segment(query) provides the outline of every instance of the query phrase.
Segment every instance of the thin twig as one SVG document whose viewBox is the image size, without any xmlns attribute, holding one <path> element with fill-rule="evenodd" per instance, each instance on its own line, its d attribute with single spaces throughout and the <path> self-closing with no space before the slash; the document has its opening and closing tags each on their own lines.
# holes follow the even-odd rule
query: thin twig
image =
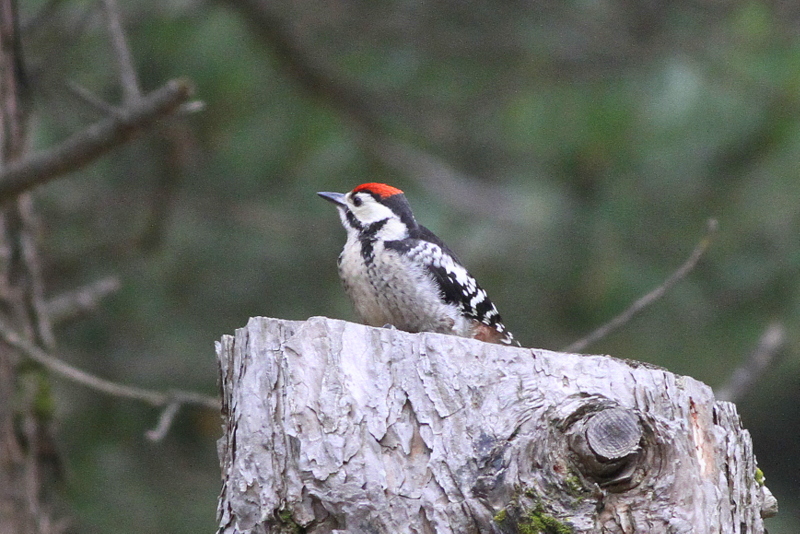
<svg viewBox="0 0 800 534">
<path fill-rule="evenodd" d="M 72 135 L 58 146 L 7 166 L 0 173 L 0 203 L 38 185 L 45 183 L 61 175 L 74 171 L 115 147 L 122 144 L 135 134 L 149 126 L 158 119 L 172 113 L 191 96 L 192 90 L 188 81 L 178 79 L 168 82 L 160 88 L 150 93 L 134 104 L 119 110 L 117 115 L 100 121 L 82 131 Z"/>
<path fill-rule="evenodd" d="M 579 352 L 591 344 L 603 338 L 613 331 L 627 323 L 637 314 L 660 298 L 695 267 L 699 260 L 710 244 L 718 225 L 716 219 L 708 219 L 706 233 L 697 245 L 687 260 L 668 278 L 659 286 L 636 301 L 624 311 L 586 336 L 574 342 L 562 350 L 566 352 Z"/>
<path fill-rule="evenodd" d="M 362 137 L 362 142 L 371 153 L 385 165 L 412 178 L 430 193 L 435 195 L 453 208 L 465 213 L 476 213 L 506 223 L 517 224 L 522 221 L 527 210 L 519 198 L 503 189 L 457 170 L 443 159 L 406 143 L 394 140 L 386 135 L 373 133 Z"/>
<path fill-rule="evenodd" d="M 83 101 L 87 103 L 103 115 L 108 115 L 112 116 L 118 114 L 118 109 L 114 106 L 106 102 L 84 87 L 73 81 L 67 81 L 66 85 L 68 90 Z"/>
<path fill-rule="evenodd" d="M 17 197 L 17 211 L 21 224 L 17 235 L 21 256 L 21 266 L 26 272 L 27 286 L 25 294 L 37 340 L 45 350 L 50 351 L 55 349 L 56 343 L 50 316 L 46 308 L 44 293 L 44 283 L 38 249 L 35 236 L 38 232 L 40 223 L 36 212 L 33 207 L 33 202 L 30 193 L 26 192 Z"/>
<path fill-rule="evenodd" d="M 220 409 L 220 402 L 215 398 L 197 393 L 178 390 L 163 392 L 119 384 L 106 380 L 74 367 L 59 359 L 49 354 L 22 337 L 5 323 L 0 320 L 0 336 L 6 343 L 23 352 L 31 359 L 53 372 L 71 381 L 112 396 L 137 400 L 156 407 L 166 406 L 173 403 L 191 404 L 215 410 Z"/>
<path fill-rule="evenodd" d="M 148 431 L 144 434 L 148 439 L 154 442 L 159 442 L 165 437 L 180 408 L 180 403 L 176 402 L 172 402 L 166 406 L 166 407 L 162 412 L 157 425 L 154 429 Z"/>
<path fill-rule="evenodd" d="M 74 290 L 59 295 L 46 302 L 46 309 L 52 323 L 60 323 L 95 309 L 103 298 L 119 290 L 121 286 L 119 278 L 115 276 L 108 276 Z"/>
<path fill-rule="evenodd" d="M 130 104 L 137 102 L 141 97 L 141 92 L 131 52 L 122 27 L 120 11 L 116 0 L 103 0 L 104 9 L 106 16 L 108 29 L 115 57 L 123 93 L 123 103 Z"/>
<path fill-rule="evenodd" d="M 779 323 L 772 323 L 764 332 L 760 338 L 757 347 L 741 365 L 734 370 L 727 383 L 716 391 L 715 395 L 718 400 L 737 402 L 752 388 L 767 369 L 775 365 L 785 340 L 785 331 L 783 325 Z"/>
<path fill-rule="evenodd" d="M 148 208 L 141 232 L 136 238 L 138 250 L 143 254 L 152 253 L 162 245 L 165 233 L 174 210 L 174 202 L 181 186 L 186 177 L 192 174 L 204 156 L 198 145 L 197 141 L 187 122 L 179 117 L 172 117 L 162 122 L 158 130 L 158 138 L 165 149 L 162 172 L 157 173 Z"/>
</svg>

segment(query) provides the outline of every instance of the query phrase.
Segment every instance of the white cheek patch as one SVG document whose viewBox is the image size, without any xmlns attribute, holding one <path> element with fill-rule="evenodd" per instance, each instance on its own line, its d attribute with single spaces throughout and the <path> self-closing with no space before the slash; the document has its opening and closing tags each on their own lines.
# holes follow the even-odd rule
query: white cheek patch
<svg viewBox="0 0 800 534">
<path fill-rule="evenodd" d="M 350 209 L 363 225 L 368 225 L 375 222 L 394 217 L 392 210 L 385 206 L 374 201 L 367 200 L 362 205 L 357 207 L 351 205 Z"/>
</svg>

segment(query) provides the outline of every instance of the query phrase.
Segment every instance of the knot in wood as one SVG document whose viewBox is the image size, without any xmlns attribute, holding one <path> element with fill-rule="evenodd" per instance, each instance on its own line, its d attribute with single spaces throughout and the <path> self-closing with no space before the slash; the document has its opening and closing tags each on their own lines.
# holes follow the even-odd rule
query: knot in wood
<svg viewBox="0 0 800 534">
<path fill-rule="evenodd" d="M 637 417 L 629 411 L 621 408 L 604 410 L 596 414 L 588 421 L 585 435 L 590 448 L 600 461 L 614 461 L 622 459 L 638 451 L 643 432 Z"/>
<path fill-rule="evenodd" d="M 638 485 L 644 475 L 641 456 L 644 431 L 639 417 L 635 411 L 616 407 L 608 407 L 599 411 L 585 415 L 573 424 L 568 434 L 568 441 L 578 468 L 583 475 L 609 491 L 616 492 L 626 491 Z"/>
</svg>

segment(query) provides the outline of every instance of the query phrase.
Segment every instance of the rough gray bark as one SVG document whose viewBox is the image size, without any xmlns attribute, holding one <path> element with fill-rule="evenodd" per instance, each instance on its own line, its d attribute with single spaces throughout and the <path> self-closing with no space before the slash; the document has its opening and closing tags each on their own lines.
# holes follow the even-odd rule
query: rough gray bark
<svg viewBox="0 0 800 534">
<path fill-rule="evenodd" d="M 220 533 L 512 533 L 516 532 L 575 533 L 763 533 L 762 515 L 774 514 L 776 504 L 757 471 L 749 433 L 743 429 L 733 404 L 715 401 L 711 388 L 695 380 L 639 363 L 601 356 L 584 356 L 502 346 L 437 334 L 411 334 L 322 318 L 299 322 L 254 318 L 233 337 L 225 336 L 218 345 L 225 432 L 218 445 L 224 484 L 219 503 Z"/>
</svg>

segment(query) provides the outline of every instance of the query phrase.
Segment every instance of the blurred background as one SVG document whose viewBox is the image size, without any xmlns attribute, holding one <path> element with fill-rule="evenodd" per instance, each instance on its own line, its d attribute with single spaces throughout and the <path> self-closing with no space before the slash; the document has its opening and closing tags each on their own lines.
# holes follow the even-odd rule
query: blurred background
<svg viewBox="0 0 800 534">
<path fill-rule="evenodd" d="M 344 232 L 332 207 L 314 194 L 318 191 L 346 191 L 362 182 L 383 181 L 405 190 L 419 220 L 448 242 L 489 293 L 522 345 L 559 350 L 599 326 L 665 280 L 687 258 L 715 217 L 720 227 L 697 267 L 668 294 L 618 331 L 584 350 L 654 363 L 720 388 L 755 348 L 770 323 L 782 324 L 786 336 L 772 363 L 738 404 L 744 425 L 752 434 L 756 455 L 782 511 L 766 523 L 772 534 L 800 532 L 800 38 L 800 3 L 771 1 L 491 1 L 127 0 L 118 4 L 141 86 L 149 92 L 175 76 L 191 80 L 204 109 L 171 120 L 82 170 L 35 190 L 35 201 L 42 220 L 42 252 L 48 296 L 109 279 L 120 285 L 93 313 L 59 324 L 58 353 L 70 363 L 117 382 L 157 389 L 182 388 L 215 396 L 217 376 L 213 342 L 258 315 L 301 320 L 317 315 L 354 319 L 335 272 Z M 128 400 L 110 398 L 54 378 L 58 442 L 64 459 L 63 501 L 77 532 L 184 533 L 213 532 L 220 480 L 215 444 L 221 430 L 218 413 L 184 407 L 164 441 L 152 444 L 143 435 L 158 422 L 158 411 Z M 94 98 L 116 105 L 123 97 L 101 2 L 86 0 L 18 0 L 25 58 L 34 95 L 34 149 L 44 149 L 104 116 Z"/>
</svg>

